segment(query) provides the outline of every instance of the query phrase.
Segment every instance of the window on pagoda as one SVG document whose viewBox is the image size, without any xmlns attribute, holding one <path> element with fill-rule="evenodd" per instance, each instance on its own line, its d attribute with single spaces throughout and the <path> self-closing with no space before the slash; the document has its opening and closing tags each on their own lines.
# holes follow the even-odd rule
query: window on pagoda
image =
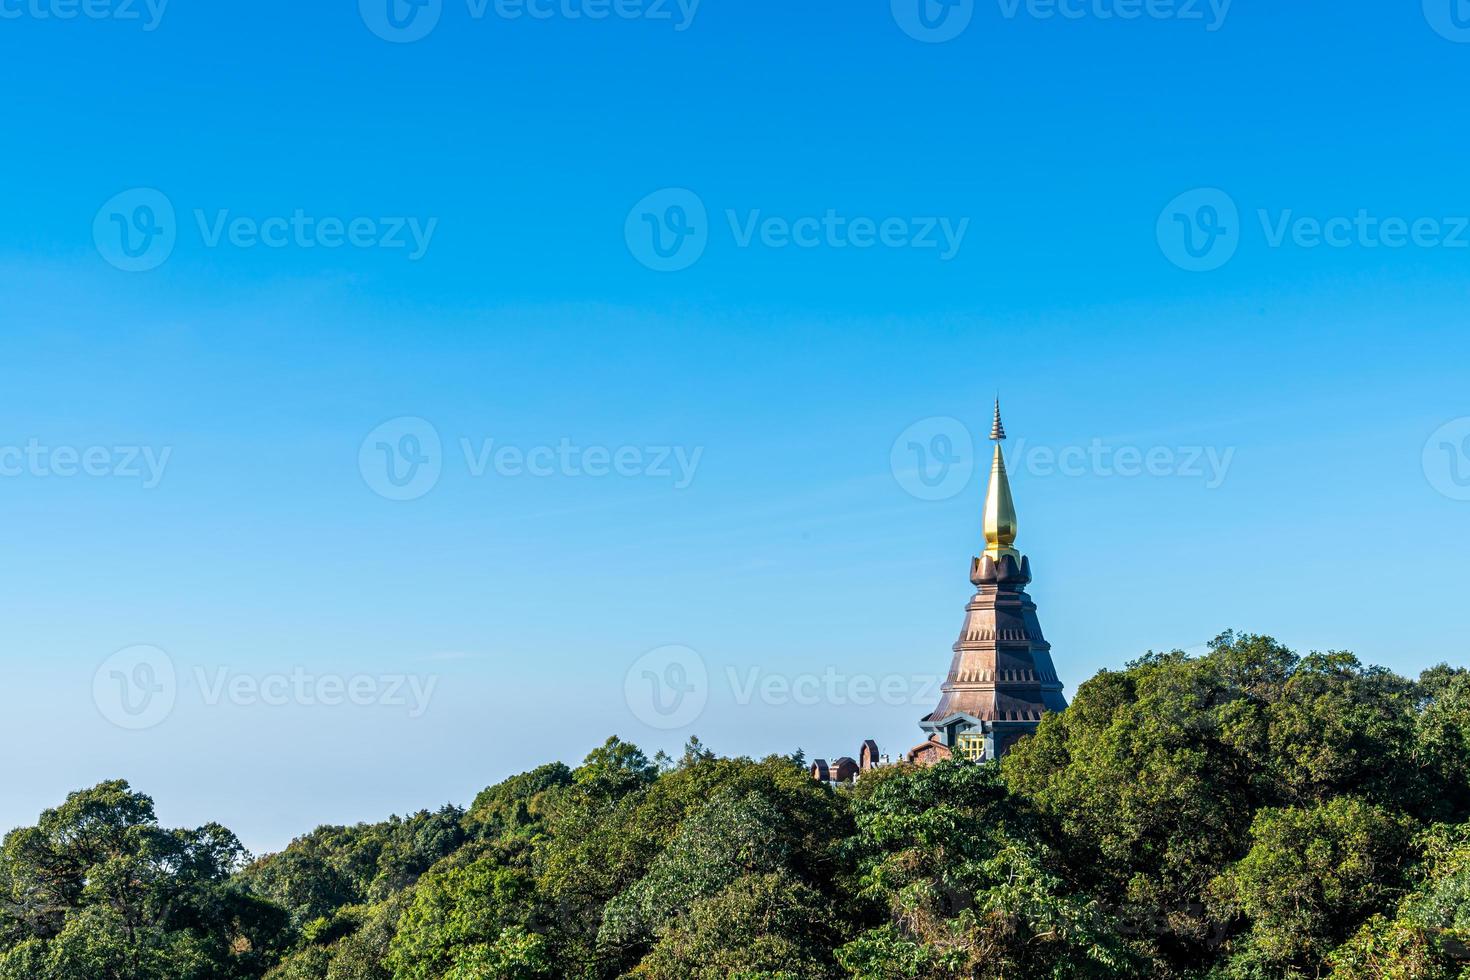
<svg viewBox="0 0 1470 980">
<path fill-rule="evenodd" d="M 963 758 L 973 761 L 982 761 L 985 756 L 985 745 L 983 733 L 973 732 L 968 732 L 957 735 L 956 749 L 957 754 Z"/>
</svg>

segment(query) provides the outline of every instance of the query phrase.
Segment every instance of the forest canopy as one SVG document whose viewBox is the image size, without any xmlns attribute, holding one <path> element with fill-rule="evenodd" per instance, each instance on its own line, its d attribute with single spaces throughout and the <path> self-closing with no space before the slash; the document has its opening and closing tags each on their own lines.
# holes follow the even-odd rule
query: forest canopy
<svg viewBox="0 0 1470 980">
<path fill-rule="evenodd" d="M 315 829 L 279 853 L 253 859 L 225 827 L 162 828 L 151 799 L 119 780 L 81 791 L 5 837 L 0 857 L 0 980 L 538 980 L 544 978 L 703 980 L 1082 978 L 1470 980 L 1470 672 L 1441 665 L 1411 681 L 1342 652 L 1295 654 L 1266 636 L 1223 634 L 1202 657 L 1154 653 L 1083 683 L 1066 713 L 1050 715 L 1000 763 L 954 760 L 929 768 L 889 765 L 837 789 L 811 780 L 802 756 L 720 757 L 692 738 L 679 760 L 647 754 L 613 737 L 574 768 L 554 762 L 487 788 L 466 808 L 447 806 L 376 824 Z"/>
</svg>

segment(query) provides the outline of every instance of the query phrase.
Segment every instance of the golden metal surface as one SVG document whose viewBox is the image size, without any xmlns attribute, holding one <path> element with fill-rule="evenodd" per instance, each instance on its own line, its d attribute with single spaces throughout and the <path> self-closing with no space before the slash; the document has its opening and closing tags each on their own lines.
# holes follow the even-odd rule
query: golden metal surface
<svg viewBox="0 0 1470 980">
<path fill-rule="evenodd" d="M 1005 438 L 1004 428 L 1001 421 L 999 403 L 997 398 L 991 439 L 996 442 L 984 510 L 984 531 L 986 546 L 984 554 L 997 561 L 1004 555 L 1010 555 L 1019 562 L 1020 554 L 1013 546 L 1017 533 L 1017 519 L 1000 442 Z"/>
</svg>

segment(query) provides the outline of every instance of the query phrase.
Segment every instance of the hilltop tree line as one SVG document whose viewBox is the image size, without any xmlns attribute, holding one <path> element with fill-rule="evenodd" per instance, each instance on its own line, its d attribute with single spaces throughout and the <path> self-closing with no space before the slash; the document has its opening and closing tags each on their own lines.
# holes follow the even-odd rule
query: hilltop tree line
<svg viewBox="0 0 1470 980">
<path fill-rule="evenodd" d="M 319 828 L 279 853 L 253 860 L 225 827 L 160 828 L 150 799 L 118 781 L 83 790 L 6 837 L 0 859 L 0 980 L 538 980 L 542 978 L 692 980 L 1087 978 L 1442 980 L 1470 978 L 1470 672 L 1440 665 L 1412 681 L 1339 652 L 1298 656 L 1265 636 L 1223 634 L 1203 657 L 1156 653 L 1082 684 L 1069 711 L 1049 717 L 1000 764 L 953 761 L 930 768 L 888 766 L 836 791 L 809 779 L 802 757 L 722 758 L 692 739 L 681 759 L 651 758 L 614 737 L 574 769 L 555 762 L 485 789 L 466 810 L 451 806 L 373 825 Z"/>
</svg>

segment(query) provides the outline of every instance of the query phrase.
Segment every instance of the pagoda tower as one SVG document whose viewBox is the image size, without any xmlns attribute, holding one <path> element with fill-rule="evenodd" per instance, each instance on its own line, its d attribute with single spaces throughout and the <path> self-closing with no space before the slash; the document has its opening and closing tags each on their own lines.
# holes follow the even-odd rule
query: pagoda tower
<svg viewBox="0 0 1470 980">
<path fill-rule="evenodd" d="M 1024 589 L 1032 580 L 1029 559 L 1016 550 L 1017 519 L 1001 446 L 1006 437 L 997 398 L 991 437 L 995 444 L 984 513 L 985 552 L 972 560 L 970 580 L 977 590 L 966 607 L 964 625 L 953 648 L 953 660 L 937 707 L 920 721 L 920 728 L 955 755 L 973 759 L 998 759 L 1018 739 L 1035 731 L 1044 712 L 1063 711 L 1068 705 L 1051 659 L 1050 646 L 1043 637 L 1035 605 Z"/>
</svg>

